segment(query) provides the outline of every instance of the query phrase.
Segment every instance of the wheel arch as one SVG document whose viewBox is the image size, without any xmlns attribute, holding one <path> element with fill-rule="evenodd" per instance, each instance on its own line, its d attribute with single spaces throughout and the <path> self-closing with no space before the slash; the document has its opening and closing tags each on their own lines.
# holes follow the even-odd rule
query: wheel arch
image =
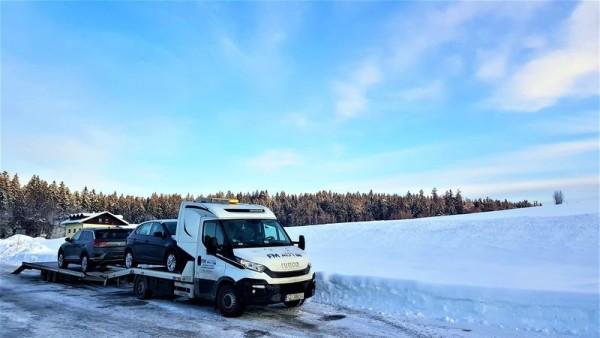
<svg viewBox="0 0 600 338">
<path fill-rule="evenodd" d="M 225 285 L 230 285 L 235 287 L 236 283 L 231 277 L 227 276 L 223 276 L 216 280 L 215 287 L 213 288 L 212 295 L 212 299 L 216 299 L 218 293 L 221 288 Z"/>
</svg>

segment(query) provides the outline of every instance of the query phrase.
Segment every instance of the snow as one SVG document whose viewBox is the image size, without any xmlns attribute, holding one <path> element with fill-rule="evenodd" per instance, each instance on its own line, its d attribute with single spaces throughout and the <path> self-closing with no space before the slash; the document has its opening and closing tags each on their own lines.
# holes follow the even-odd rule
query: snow
<svg viewBox="0 0 600 338">
<path fill-rule="evenodd" d="M 292 239 L 301 234 L 305 235 L 307 248 L 314 270 L 319 272 L 317 294 L 314 301 L 392 316 L 403 316 L 423 320 L 436 320 L 450 323 L 499 328 L 511 332 L 545 333 L 554 336 L 599 336 L 599 239 L 599 222 L 597 200 L 578 204 L 541 207 L 465 215 L 436 217 L 410 220 L 332 224 L 286 228 Z"/>
<path fill-rule="evenodd" d="M 317 277 L 317 294 L 307 304 L 311 312 L 320 307 L 338 309 L 396 323 L 455 330 L 468 329 L 470 336 L 555 337 L 599 337 L 599 217 L 597 200 L 582 203 L 453 216 L 446 216 L 409 220 L 318 225 L 286 228 L 293 239 L 302 234 L 306 236 L 307 250 Z M 53 261 L 63 239 L 49 240 L 17 235 L 0 241 L 0 264 L 17 265 L 22 261 Z M 442 331 L 442 335 L 450 335 L 449 331 Z"/>
<path fill-rule="evenodd" d="M 0 239 L 0 264 L 16 265 L 20 265 L 22 261 L 34 262 L 41 261 L 55 261 L 59 247 L 64 242 L 64 238 L 48 240 L 42 237 L 34 238 L 24 235 L 15 235 L 5 239 Z"/>
</svg>

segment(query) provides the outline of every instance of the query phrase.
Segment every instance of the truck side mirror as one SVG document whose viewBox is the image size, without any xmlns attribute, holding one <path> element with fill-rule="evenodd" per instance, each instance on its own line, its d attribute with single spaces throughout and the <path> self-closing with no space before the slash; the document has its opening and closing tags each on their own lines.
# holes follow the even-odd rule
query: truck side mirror
<svg viewBox="0 0 600 338">
<path fill-rule="evenodd" d="M 300 249 L 305 250 L 305 237 L 302 235 L 299 236 L 298 246 Z"/>
<path fill-rule="evenodd" d="M 216 238 L 210 236 L 206 242 L 206 246 L 207 254 L 212 255 L 216 255 L 217 251 L 217 243 Z"/>
</svg>

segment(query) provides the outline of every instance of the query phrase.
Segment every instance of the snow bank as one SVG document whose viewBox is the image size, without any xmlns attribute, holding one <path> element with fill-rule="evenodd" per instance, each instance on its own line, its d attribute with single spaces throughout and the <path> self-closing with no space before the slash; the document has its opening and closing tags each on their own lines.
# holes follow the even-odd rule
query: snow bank
<svg viewBox="0 0 600 338">
<path fill-rule="evenodd" d="M 390 317 L 398 317 L 418 320 L 441 321 L 460 327 L 505 329 L 509 332 L 524 332 L 548 334 L 555 336 L 598 337 L 599 318 L 598 303 L 598 294 L 539 291 L 432 284 L 414 281 L 317 273 L 318 290 L 312 301 L 362 311 L 367 311 Z"/>
<path fill-rule="evenodd" d="M 55 261 L 58 249 L 65 239 L 63 238 L 48 240 L 42 237 L 34 238 L 24 235 L 15 235 L 5 239 L 0 239 L 0 263 L 15 266 L 19 265 L 24 261 L 34 262 L 37 261 Z"/>
<path fill-rule="evenodd" d="M 599 222 L 597 201 L 587 204 L 551 206 L 485 213 L 395 221 L 347 223 L 287 228 L 293 239 L 302 233 L 306 236 L 307 250 L 315 270 L 319 272 L 319 285 L 315 301 L 394 315 L 412 316 L 461 324 L 494 326 L 516 331 L 549 333 L 553 335 L 598 336 L 599 297 Z"/>
</svg>

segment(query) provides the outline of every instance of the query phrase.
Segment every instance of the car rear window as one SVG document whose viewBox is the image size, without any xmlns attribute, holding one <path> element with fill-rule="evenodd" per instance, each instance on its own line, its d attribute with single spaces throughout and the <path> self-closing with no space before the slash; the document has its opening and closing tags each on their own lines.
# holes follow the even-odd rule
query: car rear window
<svg viewBox="0 0 600 338">
<path fill-rule="evenodd" d="M 129 236 L 129 231 L 125 229 L 120 230 L 122 229 L 114 230 L 116 229 L 113 229 L 109 230 L 96 230 L 95 233 L 96 239 L 102 239 L 106 240 L 115 239 L 125 239 Z"/>
<path fill-rule="evenodd" d="M 172 235 L 176 235 L 177 223 L 175 222 L 165 222 L 164 224 L 167 228 L 168 232 Z"/>
</svg>

